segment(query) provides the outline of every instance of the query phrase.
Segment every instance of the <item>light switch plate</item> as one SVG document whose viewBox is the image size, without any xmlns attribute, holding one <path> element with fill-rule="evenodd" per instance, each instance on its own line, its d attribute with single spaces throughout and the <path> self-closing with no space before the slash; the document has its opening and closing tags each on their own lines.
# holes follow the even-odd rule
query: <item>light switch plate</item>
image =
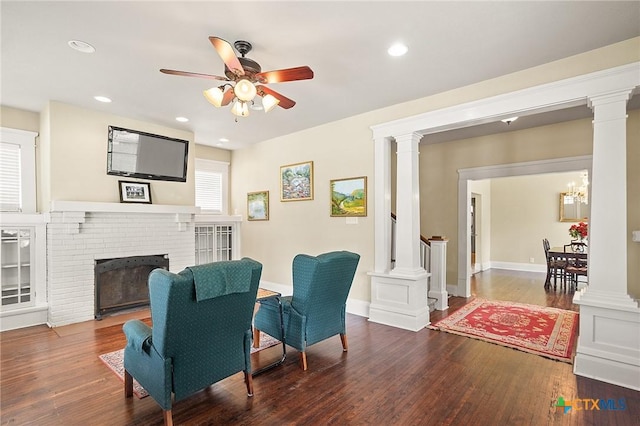
<svg viewBox="0 0 640 426">
<path fill-rule="evenodd" d="M 640 242 L 640 231 L 632 231 L 632 241 L 635 242 Z"/>
</svg>

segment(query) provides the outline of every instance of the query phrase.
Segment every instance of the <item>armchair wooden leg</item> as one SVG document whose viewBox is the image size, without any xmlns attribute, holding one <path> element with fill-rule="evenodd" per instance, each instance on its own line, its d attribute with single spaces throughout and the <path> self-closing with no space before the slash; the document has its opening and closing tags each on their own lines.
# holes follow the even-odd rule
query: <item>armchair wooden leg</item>
<svg viewBox="0 0 640 426">
<path fill-rule="evenodd" d="M 300 352 L 300 360 L 302 369 L 305 371 L 307 370 L 307 365 L 306 352 Z"/>
<path fill-rule="evenodd" d="M 172 410 L 163 410 L 164 420 L 164 425 L 167 426 L 173 426 L 172 415 Z"/>
<path fill-rule="evenodd" d="M 133 378 L 129 372 L 125 370 L 124 371 L 124 389 L 125 397 L 130 399 L 133 395 Z"/>
<path fill-rule="evenodd" d="M 340 334 L 340 336 L 343 348 L 343 352 L 347 352 L 348 350 L 348 345 L 347 338 L 346 334 Z"/>
<path fill-rule="evenodd" d="M 255 348 L 259 348 L 260 344 L 260 330 L 259 330 L 255 328 L 253 330 L 253 347 Z"/>
<path fill-rule="evenodd" d="M 253 375 L 245 370 L 244 374 L 246 387 L 247 387 L 247 393 L 249 397 L 253 396 L 253 379 L 252 381 Z"/>
</svg>

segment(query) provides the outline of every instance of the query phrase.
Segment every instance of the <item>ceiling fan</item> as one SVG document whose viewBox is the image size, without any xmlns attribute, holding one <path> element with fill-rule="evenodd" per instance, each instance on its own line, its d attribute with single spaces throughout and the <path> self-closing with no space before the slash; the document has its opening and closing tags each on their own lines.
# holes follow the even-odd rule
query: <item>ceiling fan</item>
<svg viewBox="0 0 640 426">
<path fill-rule="evenodd" d="M 204 95 L 206 99 L 216 107 L 225 106 L 235 100 L 231 110 L 234 115 L 243 117 L 249 115 L 249 104 L 256 108 L 254 100 L 256 95 L 262 97 L 262 108 L 266 113 L 278 105 L 286 110 L 296 105 L 294 101 L 269 88 L 264 84 L 310 79 L 314 77 L 313 71 L 307 66 L 262 72 L 261 66 L 255 61 L 244 56 L 252 50 L 252 46 L 248 41 L 239 40 L 234 43 L 234 48 L 242 55 L 238 57 L 230 43 L 218 37 L 210 36 L 209 40 L 225 64 L 225 77 L 214 75 L 166 69 L 160 69 L 160 72 L 167 74 L 202 78 L 225 81 L 222 85 L 205 90 Z"/>
</svg>

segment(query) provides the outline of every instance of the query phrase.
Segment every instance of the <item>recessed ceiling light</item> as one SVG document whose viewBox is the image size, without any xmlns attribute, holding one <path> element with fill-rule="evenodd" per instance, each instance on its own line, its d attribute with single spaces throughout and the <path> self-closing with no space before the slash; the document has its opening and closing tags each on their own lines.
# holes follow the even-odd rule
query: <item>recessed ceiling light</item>
<svg viewBox="0 0 640 426">
<path fill-rule="evenodd" d="M 93 53 L 95 52 L 95 48 L 91 45 L 88 43 L 82 41 L 76 40 L 70 40 L 69 42 L 68 40 L 68 45 L 73 49 L 83 53 Z"/>
<path fill-rule="evenodd" d="M 180 116 L 181 117 L 175 117 L 176 121 L 181 122 L 188 122 L 189 120 L 188 118 Z"/>
<path fill-rule="evenodd" d="M 224 143 L 229 142 L 229 139 L 225 138 L 221 138 L 220 137 L 219 142 Z"/>
<path fill-rule="evenodd" d="M 397 57 L 397 56 L 401 56 L 407 53 L 408 49 L 409 48 L 405 45 L 401 43 L 397 43 L 388 48 L 388 53 L 389 55 Z"/>
<path fill-rule="evenodd" d="M 109 103 L 113 101 L 109 98 L 104 96 L 95 96 L 94 99 L 100 102 L 107 103 Z"/>
</svg>

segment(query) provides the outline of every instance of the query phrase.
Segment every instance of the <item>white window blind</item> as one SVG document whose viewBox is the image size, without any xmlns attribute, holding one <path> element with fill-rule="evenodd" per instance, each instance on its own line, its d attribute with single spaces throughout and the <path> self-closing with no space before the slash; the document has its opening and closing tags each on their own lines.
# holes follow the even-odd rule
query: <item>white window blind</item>
<svg viewBox="0 0 640 426">
<path fill-rule="evenodd" d="M 17 212 L 21 211 L 21 170 L 20 145 L 4 142 L 0 142 L 0 211 Z"/>
<path fill-rule="evenodd" d="M 196 206 L 200 207 L 205 213 L 211 213 L 226 214 L 227 210 L 228 184 L 228 163 L 221 162 L 210 160 L 196 159 L 195 180 L 195 199 Z"/>
</svg>

